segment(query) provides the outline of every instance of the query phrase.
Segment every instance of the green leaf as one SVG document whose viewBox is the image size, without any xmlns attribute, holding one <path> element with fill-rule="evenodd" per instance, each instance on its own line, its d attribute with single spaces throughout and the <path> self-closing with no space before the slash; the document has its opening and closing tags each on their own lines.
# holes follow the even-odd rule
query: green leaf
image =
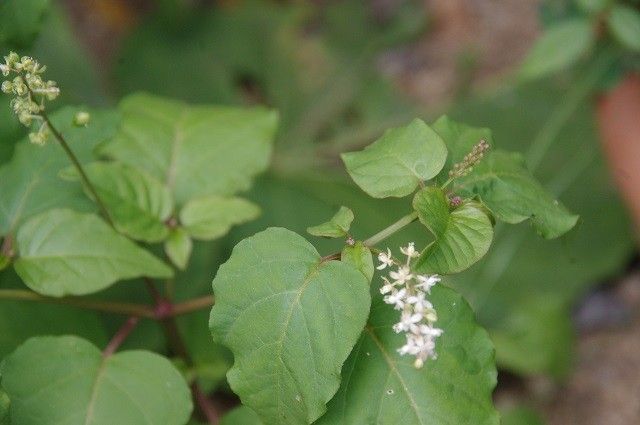
<svg viewBox="0 0 640 425">
<path fill-rule="evenodd" d="M 352 265 L 366 277 L 368 282 L 371 282 L 375 271 L 374 268 L 373 260 L 371 251 L 361 241 L 357 241 L 354 246 L 345 246 L 341 253 L 341 261 Z"/>
<path fill-rule="evenodd" d="M 576 4 L 585 12 L 592 14 L 595 14 L 603 11 L 613 0 L 575 0 Z"/>
<path fill-rule="evenodd" d="M 23 221 L 34 215 L 53 208 L 66 207 L 85 211 L 89 211 L 95 208 L 83 194 L 80 185 L 64 181 L 58 177 L 59 171 L 70 166 L 70 161 L 56 141 L 52 140 L 44 146 L 36 146 L 25 140 L 17 144 L 13 160 L 0 168 L 0 235 L 13 234 Z M 65 136 L 69 145 L 81 162 L 93 159 L 93 150 L 96 145 L 112 135 L 115 131 L 119 116 L 112 112 L 95 110 L 91 110 L 92 122 L 87 128 L 77 128 L 72 125 L 73 116 L 80 108 L 67 107 L 51 115 L 52 122 Z"/>
<path fill-rule="evenodd" d="M 11 418 L 13 423 L 24 425 L 40 425 L 44 423 L 54 423 L 62 425 L 74 425 L 80 423 L 96 425 L 129 424 L 153 424 L 182 425 L 188 421 L 192 409 L 191 394 L 182 376 L 167 359 L 154 353 L 142 351 L 127 351 L 104 357 L 99 349 L 83 339 L 73 336 L 32 338 L 7 357 L 2 367 L 2 384 L 11 399 Z"/>
<path fill-rule="evenodd" d="M 10 406 L 10 400 L 8 396 L 0 385 L 0 425 L 10 425 L 11 421 L 10 420 L 9 412 Z"/>
<path fill-rule="evenodd" d="M 164 245 L 165 252 L 169 258 L 179 269 L 184 270 L 188 263 L 192 251 L 193 243 L 188 233 L 183 228 L 179 227 L 172 230 Z"/>
<path fill-rule="evenodd" d="M 556 377 L 565 377 L 570 371 L 573 358 L 572 346 L 574 341 L 573 328 L 570 318 L 565 313 L 564 302 L 554 297 L 534 295 L 530 295 L 525 300 L 519 301 L 517 307 L 495 327 L 489 331 L 497 351 L 497 360 L 502 367 L 509 370 L 533 375 L 547 369 Z M 536 351 L 535 357 L 529 354 Z"/>
<path fill-rule="evenodd" d="M 354 218 L 353 212 L 348 207 L 341 206 L 337 213 L 329 221 L 316 226 L 307 228 L 308 233 L 314 236 L 333 238 L 342 238 L 347 236 Z"/>
<path fill-rule="evenodd" d="M 232 410 L 223 417 L 219 425 L 264 425 L 257 414 L 249 408 L 245 406 L 239 406 Z"/>
<path fill-rule="evenodd" d="M 31 43 L 38 33 L 40 29 L 45 13 L 49 8 L 50 0 L 4 0 L 0 5 L 0 45 L 7 44 L 23 48 Z"/>
<path fill-rule="evenodd" d="M 379 295 L 375 297 L 367 327 L 343 368 L 341 388 L 328 406 L 328 412 L 317 424 L 324 425 L 396 424 L 411 425 L 442 424 L 467 424 L 482 425 L 499 423 L 498 415 L 493 406 L 491 395 L 496 382 L 496 373 L 493 347 L 485 331 L 476 324 L 474 314 L 464 299 L 452 290 L 442 286 L 435 286 L 432 290 L 430 299 L 438 312 L 437 326 L 445 331 L 436 341 L 437 360 L 428 360 L 422 369 L 415 369 L 411 358 L 399 355 L 396 350 L 405 343 L 404 335 L 395 333 L 391 328 L 399 319 L 399 312 L 384 303 Z"/>
<path fill-rule="evenodd" d="M 419 219 L 435 237 L 435 241 L 425 248 L 416 262 L 416 268 L 422 273 L 452 274 L 465 270 L 484 256 L 490 247 L 493 236 L 493 229 L 491 221 L 481 206 L 475 202 L 467 202 L 450 212 L 448 198 L 441 189 L 436 187 L 428 187 L 415 194 L 413 205 Z"/>
<path fill-rule="evenodd" d="M 101 152 L 110 157 L 137 168 L 142 168 L 169 187 L 178 205 L 182 205 L 194 198 L 216 195 L 225 196 L 249 188 L 252 177 L 266 169 L 271 152 L 271 146 L 278 120 L 275 112 L 260 108 L 245 108 L 198 106 L 191 106 L 185 103 L 144 94 L 135 94 L 124 99 L 120 104 L 123 120 L 120 130 L 115 138 L 101 148 Z"/>
<path fill-rule="evenodd" d="M 534 45 L 525 59 L 520 70 L 521 77 L 527 79 L 535 79 L 561 70 L 575 63 L 590 50 L 595 40 L 594 30 L 590 20 L 583 18 L 574 18 L 555 25 L 546 30 Z"/>
<path fill-rule="evenodd" d="M 154 178 L 144 173 L 123 164 L 97 162 L 86 165 L 84 169 L 106 207 L 118 231 L 134 239 L 152 243 L 164 240 L 170 232 L 164 222 L 170 217 L 173 209 L 173 202 L 169 190 Z M 75 168 L 64 170 L 64 176 L 76 180 L 81 180 Z"/>
<path fill-rule="evenodd" d="M 200 198 L 194 199 L 188 202 L 180 212 L 180 222 L 188 234 L 197 239 L 206 240 L 210 240 L 218 238 L 228 233 L 232 226 L 244 223 L 253 220 L 259 216 L 260 210 L 255 204 L 241 198 L 233 197 L 229 198 L 214 196 Z"/>
<path fill-rule="evenodd" d="M 428 180 L 436 176 L 442 169 L 445 163 L 447 155 L 447 148 L 439 135 L 420 119 L 416 119 L 406 126 L 388 130 L 382 137 L 361 151 L 342 154 L 342 158 L 351 177 L 365 192 L 375 198 L 394 197 L 403 197 L 413 192 L 421 182 Z"/>
<path fill-rule="evenodd" d="M 491 130 L 487 128 L 474 127 L 455 121 L 444 115 L 437 120 L 432 126 L 433 130 L 437 132 L 443 140 L 449 152 L 445 165 L 437 179 L 438 183 L 443 183 L 449 179 L 448 173 L 455 163 L 463 162 L 465 156 L 470 153 L 474 146 L 484 139 L 490 146 L 493 146 L 493 138 Z"/>
<path fill-rule="evenodd" d="M 369 286 L 364 276 L 350 265 L 337 261 L 323 261 L 314 247 L 298 234 L 282 228 L 270 228 L 240 242 L 234 249 L 230 259 L 221 266 L 213 283 L 216 302 L 211 313 L 210 326 L 214 339 L 231 349 L 235 358 L 234 366 L 227 375 L 230 386 L 246 405 L 255 410 L 264 422 L 286 424 L 311 423 L 323 414 L 325 406 L 338 388 L 340 370 L 365 324 L 370 304 Z"/>
<path fill-rule="evenodd" d="M 19 257 L 15 263 L 15 270 L 29 287 L 40 294 L 52 296 L 81 295 L 99 291 L 120 280 L 143 276 L 163 278 L 172 276 L 172 270 L 159 260 L 124 237 L 116 232 L 95 215 L 79 213 L 68 210 L 50 210 L 31 219 L 19 229 L 16 239 Z"/>
<path fill-rule="evenodd" d="M 610 13 L 607 20 L 607 24 L 613 35 L 622 45 L 634 51 L 640 51 L 640 12 L 628 6 L 618 5 L 613 8 Z"/>
<path fill-rule="evenodd" d="M 480 162 L 469 175 L 459 180 L 454 188 L 462 194 L 468 196 L 478 196 L 483 203 L 487 206 L 498 219 L 508 223 L 517 224 L 529 218 L 537 232 L 546 239 L 556 238 L 573 228 L 577 222 L 579 217 L 572 214 L 546 191 L 535 179 L 527 169 L 524 159 L 520 154 L 497 151 L 491 153 Z"/>
</svg>

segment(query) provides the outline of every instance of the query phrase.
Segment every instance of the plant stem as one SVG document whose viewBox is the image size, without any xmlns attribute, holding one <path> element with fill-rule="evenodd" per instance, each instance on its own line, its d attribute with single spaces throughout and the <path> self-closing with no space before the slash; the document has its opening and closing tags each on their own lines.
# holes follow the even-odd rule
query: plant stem
<svg viewBox="0 0 640 425">
<path fill-rule="evenodd" d="M 66 141 L 64 137 L 52 124 L 46 112 L 42 111 L 40 115 L 43 119 L 73 164 L 80 175 L 85 187 L 89 190 L 100 210 L 106 221 L 113 227 L 114 224 L 105 205 L 87 176 L 82 165 Z"/>
<path fill-rule="evenodd" d="M 364 245 L 370 247 L 374 246 L 392 235 L 417 219 L 419 217 L 415 211 L 404 216 L 394 223 L 367 239 L 363 243 Z"/>
<path fill-rule="evenodd" d="M 535 172 L 541 163 L 549 149 L 569 120 L 575 113 L 578 108 L 584 103 L 587 96 L 593 92 L 593 88 L 611 66 L 615 59 L 615 53 L 605 51 L 596 58 L 594 64 L 576 84 L 571 88 L 558 107 L 556 107 L 549 119 L 530 145 L 526 153 L 527 163 L 531 171 Z"/>
<path fill-rule="evenodd" d="M 116 333 L 103 351 L 102 355 L 106 358 L 114 354 L 130 334 L 134 330 L 137 325 L 139 321 L 139 317 L 131 316 L 127 320 Z"/>
<path fill-rule="evenodd" d="M 103 312 L 121 314 L 132 316 L 150 318 L 155 318 L 155 314 L 152 308 L 145 305 L 132 303 L 91 300 L 73 297 L 59 298 L 43 296 L 33 292 L 24 290 L 2 289 L 0 292 L 0 300 L 30 301 L 51 304 L 67 305 L 74 307 Z"/>
<path fill-rule="evenodd" d="M 177 316 L 185 314 L 199 310 L 204 308 L 211 307 L 214 303 L 214 298 L 212 295 L 208 295 L 197 298 L 192 299 L 181 303 L 175 304 L 173 306 L 171 314 L 173 316 Z"/>
</svg>

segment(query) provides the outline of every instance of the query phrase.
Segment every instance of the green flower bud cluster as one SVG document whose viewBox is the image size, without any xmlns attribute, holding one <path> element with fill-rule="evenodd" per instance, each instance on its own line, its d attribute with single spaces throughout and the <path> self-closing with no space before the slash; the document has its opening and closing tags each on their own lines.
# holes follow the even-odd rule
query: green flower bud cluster
<svg viewBox="0 0 640 425">
<path fill-rule="evenodd" d="M 55 82 L 43 80 L 42 75 L 46 70 L 46 66 L 41 65 L 31 57 L 26 56 L 20 57 L 16 52 L 12 52 L 4 58 L 4 63 L 0 65 L 0 71 L 4 77 L 15 75 L 12 79 L 3 80 L 1 87 L 2 92 L 12 95 L 11 106 L 18 119 L 24 126 L 31 127 L 35 120 L 40 123 L 38 130 L 28 135 L 32 143 L 41 145 L 45 143 L 49 135 L 49 131 L 41 113 L 45 108 L 45 101 L 53 101 L 59 96 L 60 91 Z"/>
<path fill-rule="evenodd" d="M 485 153 L 485 152 L 489 150 L 490 146 L 485 140 L 481 140 L 477 144 L 473 146 L 471 152 L 466 155 L 461 162 L 454 164 L 452 168 L 449 172 L 449 178 L 456 178 L 465 176 L 473 170 L 473 166 L 479 163 L 482 159 Z"/>
</svg>

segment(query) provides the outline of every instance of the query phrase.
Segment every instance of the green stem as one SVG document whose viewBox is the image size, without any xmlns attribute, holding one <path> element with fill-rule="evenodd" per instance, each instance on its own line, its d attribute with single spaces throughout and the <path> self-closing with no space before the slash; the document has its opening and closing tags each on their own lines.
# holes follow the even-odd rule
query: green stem
<svg viewBox="0 0 640 425">
<path fill-rule="evenodd" d="M 404 216 L 386 228 L 375 234 L 363 242 L 364 245 L 370 247 L 374 246 L 408 225 L 417 219 L 419 217 L 415 211 L 411 213 Z"/>
<path fill-rule="evenodd" d="M 114 224 L 105 205 L 85 172 L 83 167 L 78 159 L 66 141 L 63 135 L 54 127 L 46 113 L 43 111 L 39 113 L 43 119 L 75 167 L 79 174 L 85 186 L 90 192 L 99 208 L 106 221 L 113 227 Z"/>
<path fill-rule="evenodd" d="M 43 296 L 31 291 L 24 290 L 2 289 L 0 292 L 0 300 L 30 301 L 51 304 L 65 305 L 80 308 L 103 312 L 120 314 L 139 317 L 151 318 L 155 318 L 155 314 L 153 310 L 147 306 L 140 304 L 91 300 L 73 297 L 59 298 Z"/>
<path fill-rule="evenodd" d="M 185 314 L 199 310 L 205 308 L 213 306 L 214 302 L 214 297 L 211 295 L 208 295 L 197 298 L 194 298 L 181 303 L 174 304 L 172 308 L 172 316 L 177 316 Z"/>
<path fill-rule="evenodd" d="M 568 121 L 575 113 L 578 108 L 584 103 L 586 98 L 592 93 L 593 88 L 611 66 L 616 57 L 612 52 L 605 51 L 596 59 L 594 64 L 584 76 L 584 77 L 575 84 L 552 114 L 546 124 L 537 135 L 531 144 L 526 154 L 527 162 L 530 169 L 533 173 L 537 170 L 548 151 Z"/>
</svg>

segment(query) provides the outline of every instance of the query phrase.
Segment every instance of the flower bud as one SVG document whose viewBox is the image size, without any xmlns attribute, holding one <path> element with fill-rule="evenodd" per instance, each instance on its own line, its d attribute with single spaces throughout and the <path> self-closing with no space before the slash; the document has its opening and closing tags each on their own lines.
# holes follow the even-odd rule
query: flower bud
<svg viewBox="0 0 640 425">
<path fill-rule="evenodd" d="M 85 111 L 81 111 L 76 113 L 73 120 L 73 124 L 76 126 L 81 127 L 85 127 L 87 126 L 89 122 L 91 117 L 89 113 Z"/>
<path fill-rule="evenodd" d="M 13 84 L 9 81 L 3 81 L 1 88 L 2 92 L 8 94 L 12 93 L 13 89 Z"/>
</svg>

